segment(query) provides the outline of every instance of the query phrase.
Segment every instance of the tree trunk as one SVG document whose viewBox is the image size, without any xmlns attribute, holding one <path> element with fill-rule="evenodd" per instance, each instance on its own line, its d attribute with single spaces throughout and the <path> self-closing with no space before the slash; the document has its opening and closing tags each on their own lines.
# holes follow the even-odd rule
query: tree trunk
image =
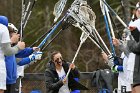
<svg viewBox="0 0 140 93">
<path fill-rule="evenodd" d="M 124 16 L 124 19 L 126 24 L 130 24 L 129 23 L 131 19 L 130 14 L 131 13 L 130 10 L 130 5 L 129 0 L 121 0 L 122 7 Z"/>
</svg>

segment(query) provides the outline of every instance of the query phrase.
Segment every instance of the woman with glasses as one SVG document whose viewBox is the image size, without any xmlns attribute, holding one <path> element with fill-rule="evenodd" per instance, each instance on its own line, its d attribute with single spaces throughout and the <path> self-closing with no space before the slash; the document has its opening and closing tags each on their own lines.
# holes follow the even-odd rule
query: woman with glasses
<svg viewBox="0 0 140 93">
<path fill-rule="evenodd" d="M 79 79 L 79 72 L 77 68 L 76 68 L 74 64 L 71 64 L 63 60 L 63 58 L 60 52 L 58 51 L 56 51 L 52 53 L 50 57 L 51 57 L 51 61 L 49 63 L 48 61 L 47 68 L 45 73 L 46 83 L 46 88 L 47 92 L 45 93 L 70 93 L 72 89 L 73 90 L 78 88 L 75 88 L 79 86 L 75 86 L 75 83 L 78 83 L 73 79 L 78 77 Z M 65 77 L 67 73 L 69 68 L 71 68 L 70 74 L 69 74 L 68 78 L 65 78 Z"/>
</svg>

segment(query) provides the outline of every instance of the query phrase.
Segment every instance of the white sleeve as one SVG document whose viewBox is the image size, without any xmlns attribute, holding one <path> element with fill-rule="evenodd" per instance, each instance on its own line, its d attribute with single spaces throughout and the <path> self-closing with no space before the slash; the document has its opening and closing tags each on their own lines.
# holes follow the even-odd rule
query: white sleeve
<svg viewBox="0 0 140 93">
<path fill-rule="evenodd" d="M 3 27 L 2 30 L 3 30 L 1 39 L 1 43 L 9 43 L 10 42 L 10 38 L 8 29 L 5 27 Z"/>
<path fill-rule="evenodd" d="M 3 49 L 4 55 L 8 56 L 12 55 L 17 54 L 20 49 L 19 49 L 17 45 L 13 47 L 12 48 L 10 43 L 3 43 L 1 46 L 2 51 Z"/>
<path fill-rule="evenodd" d="M 140 33 L 140 28 L 139 23 L 140 25 L 140 19 L 135 20 L 134 22 L 130 22 L 129 26 L 136 27 L 137 27 L 137 28 Z"/>
</svg>

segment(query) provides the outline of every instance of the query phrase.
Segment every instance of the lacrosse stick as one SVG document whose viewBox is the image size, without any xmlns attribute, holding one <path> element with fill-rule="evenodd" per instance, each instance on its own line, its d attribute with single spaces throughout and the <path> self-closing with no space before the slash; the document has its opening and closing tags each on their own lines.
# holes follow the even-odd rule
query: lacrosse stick
<svg viewBox="0 0 140 93">
<path fill-rule="evenodd" d="M 89 35 L 88 35 L 83 32 L 82 33 L 80 39 L 80 44 L 77 50 L 73 59 L 71 63 L 73 64 L 74 63 L 77 56 L 83 43 L 84 43 Z M 67 79 L 70 72 L 71 68 L 70 67 L 66 75 L 66 77 Z"/>
<path fill-rule="evenodd" d="M 86 4 L 88 3 L 84 0 L 79 0 L 79 4 L 78 1 L 78 0 L 77 1 L 75 6 L 73 2 L 72 8 L 69 10 L 69 14 L 75 21 L 75 23 L 71 24 L 78 27 L 83 31 L 81 35 L 80 40 L 81 41 L 79 46 L 74 57 L 72 61 L 72 65 L 73 64 L 79 52 L 82 45 L 92 32 L 93 31 L 92 28 L 96 30 L 95 27 L 95 21 L 96 17 L 93 11 L 92 14 L 93 15 L 95 16 L 92 16 L 92 19 L 90 15 L 91 13 L 91 12 L 89 13 L 86 9 L 86 8 L 81 7 L 81 6 L 85 6 L 88 7 L 86 6 L 90 7 Z M 65 78 L 68 78 L 68 76 L 70 72 L 71 68 L 70 67 L 67 73 Z M 92 26 L 88 24 L 92 24 L 94 26 Z M 100 36 L 97 34 L 96 32 L 97 36 Z M 78 8 L 79 10 L 76 9 Z M 88 12 L 88 14 L 86 13 Z M 90 39 L 92 39 L 91 37 Z"/>
<path fill-rule="evenodd" d="M 123 21 L 114 11 L 104 0 L 101 1 L 108 7 L 108 8 L 112 13 L 112 14 L 116 16 L 116 17 L 125 28 L 127 28 L 127 26 Z"/>
<path fill-rule="evenodd" d="M 92 17 L 91 16 L 89 17 L 89 15 L 95 15 L 91 9 L 89 9 L 90 7 L 88 6 L 86 1 L 81 1 L 79 0 L 79 2 L 81 2 L 79 5 L 77 1 L 75 6 L 74 6 L 74 3 L 70 11 L 69 11 L 69 14 L 77 23 L 83 24 L 84 26 L 86 26 L 89 30 L 88 31 L 91 31 L 89 33 L 92 33 L 93 30 L 92 29 L 95 29 L 95 31 L 100 40 L 100 38 L 105 47 L 106 46 L 105 48 L 106 48 L 109 54 L 112 54 L 109 52 L 109 50 L 101 38 L 94 26 L 95 26 L 95 18 L 96 18 L 96 16 L 93 17 L 93 16 Z M 86 8 L 89 8 L 86 10 Z M 88 20 L 87 17 L 89 17 Z M 79 10 L 77 10 L 78 8 Z M 91 22 L 90 20 L 92 20 Z M 87 11 L 87 10 L 89 10 Z M 77 12 L 77 11 L 79 11 Z M 89 11 L 91 11 L 89 12 Z M 83 13 L 85 13 L 83 14 Z M 91 19 L 91 18 L 93 18 Z M 81 6 L 80 5 L 81 5 Z M 84 7 L 85 6 L 85 7 Z M 87 7 L 86 6 L 87 6 Z M 85 8 L 86 7 L 86 8 Z M 85 9 L 84 8 L 85 8 Z M 76 10 L 75 10 L 76 9 Z M 92 12 L 91 12 L 92 11 Z M 90 14 L 89 13 L 90 13 Z M 89 14 L 89 15 L 88 15 Z M 74 24 L 73 25 L 74 25 Z"/>
<path fill-rule="evenodd" d="M 23 33 L 23 23 L 24 19 L 25 7 L 25 0 L 22 0 L 22 8 L 21 19 L 20 30 L 19 34 L 20 32 L 20 41 L 22 41 Z"/>
<path fill-rule="evenodd" d="M 67 0 L 59 0 L 55 5 L 53 13 L 55 17 L 54 22 L 55 23 L 62 13 L 66 4 Z"/>
<path fill-rule="evenodd" d="M 106 26 L 107 31 L 106 29 L 109 40 L 112 51 L 114 57 L 116 55 L 115 52 L 114 45 L 113 47 L 112 39 L 110 33 L 110 29 L 112 30 L 112 36 L 114 36 L 113 38 L 115 38 L 114 32 L 113 31 L 113 27 L 112 27 L 110 18 L 108 12 L 107 7 L 101 2 L 103 1 L 100 1 L 100 5 L 102 13 L 103 13 Z M 110 28 L 109 30 L 109 24 L 107 23 L 110 23 Z M 106 15 L 107 13 L 107 17 Z M 108 21 L 107 19 L 108 17 Z M 105 15 L 105 13 L 106 13 L 106 14 Z"/>
</svg>

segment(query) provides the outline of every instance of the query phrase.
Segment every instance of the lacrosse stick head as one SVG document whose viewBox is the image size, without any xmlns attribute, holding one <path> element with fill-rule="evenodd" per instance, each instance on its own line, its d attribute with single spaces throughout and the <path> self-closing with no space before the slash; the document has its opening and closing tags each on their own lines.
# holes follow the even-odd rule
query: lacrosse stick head
<svg viewBox="0 0 140 93">
<path fill-rule="evenodd" d="M 80 6 L 83 5 L 87 5 L 87 0 L 80 0 Z"/>
<path fill-rule="evenodd" d="M 88 25 L 86 24 L 93 26 L 95 26 L 95 22 L 96 16 L 95 14 L 87 3 L 87 1 L 85 0 L 76 0 L 71 6 L 71 8 L 69 10 L 70 17 L 71 15 L 74 19 L 75 20 L 79 23 L 81 24 Z"/>
<path fill-rule="evenodd" d="M 88 24 L 90 24 L 90 26 L 95 26 L 95 22 L 96 16 L 95 14 L 90 7 L 90 6 L 84 3 L 83 5 L 82 3 L 79 9 L 79 15 L 83 18 L 81 19 L 85 19 L 83 20 Z"/>
<path fill-rule="evenodd" d="M 83 32 L 82 33 L 80 39 L 80 40 L 82 43 L 85 42 L 89 35 L 89 33 Z"/>
<path fill-rule="evenodd" d="M 55 5 L 53 13 L 54 17 L 55 15 L 54 24 L 57 20 L 61 15 L 63 11 L 66 4 L 67 0 L 59 0 Z"/>
</svg>

